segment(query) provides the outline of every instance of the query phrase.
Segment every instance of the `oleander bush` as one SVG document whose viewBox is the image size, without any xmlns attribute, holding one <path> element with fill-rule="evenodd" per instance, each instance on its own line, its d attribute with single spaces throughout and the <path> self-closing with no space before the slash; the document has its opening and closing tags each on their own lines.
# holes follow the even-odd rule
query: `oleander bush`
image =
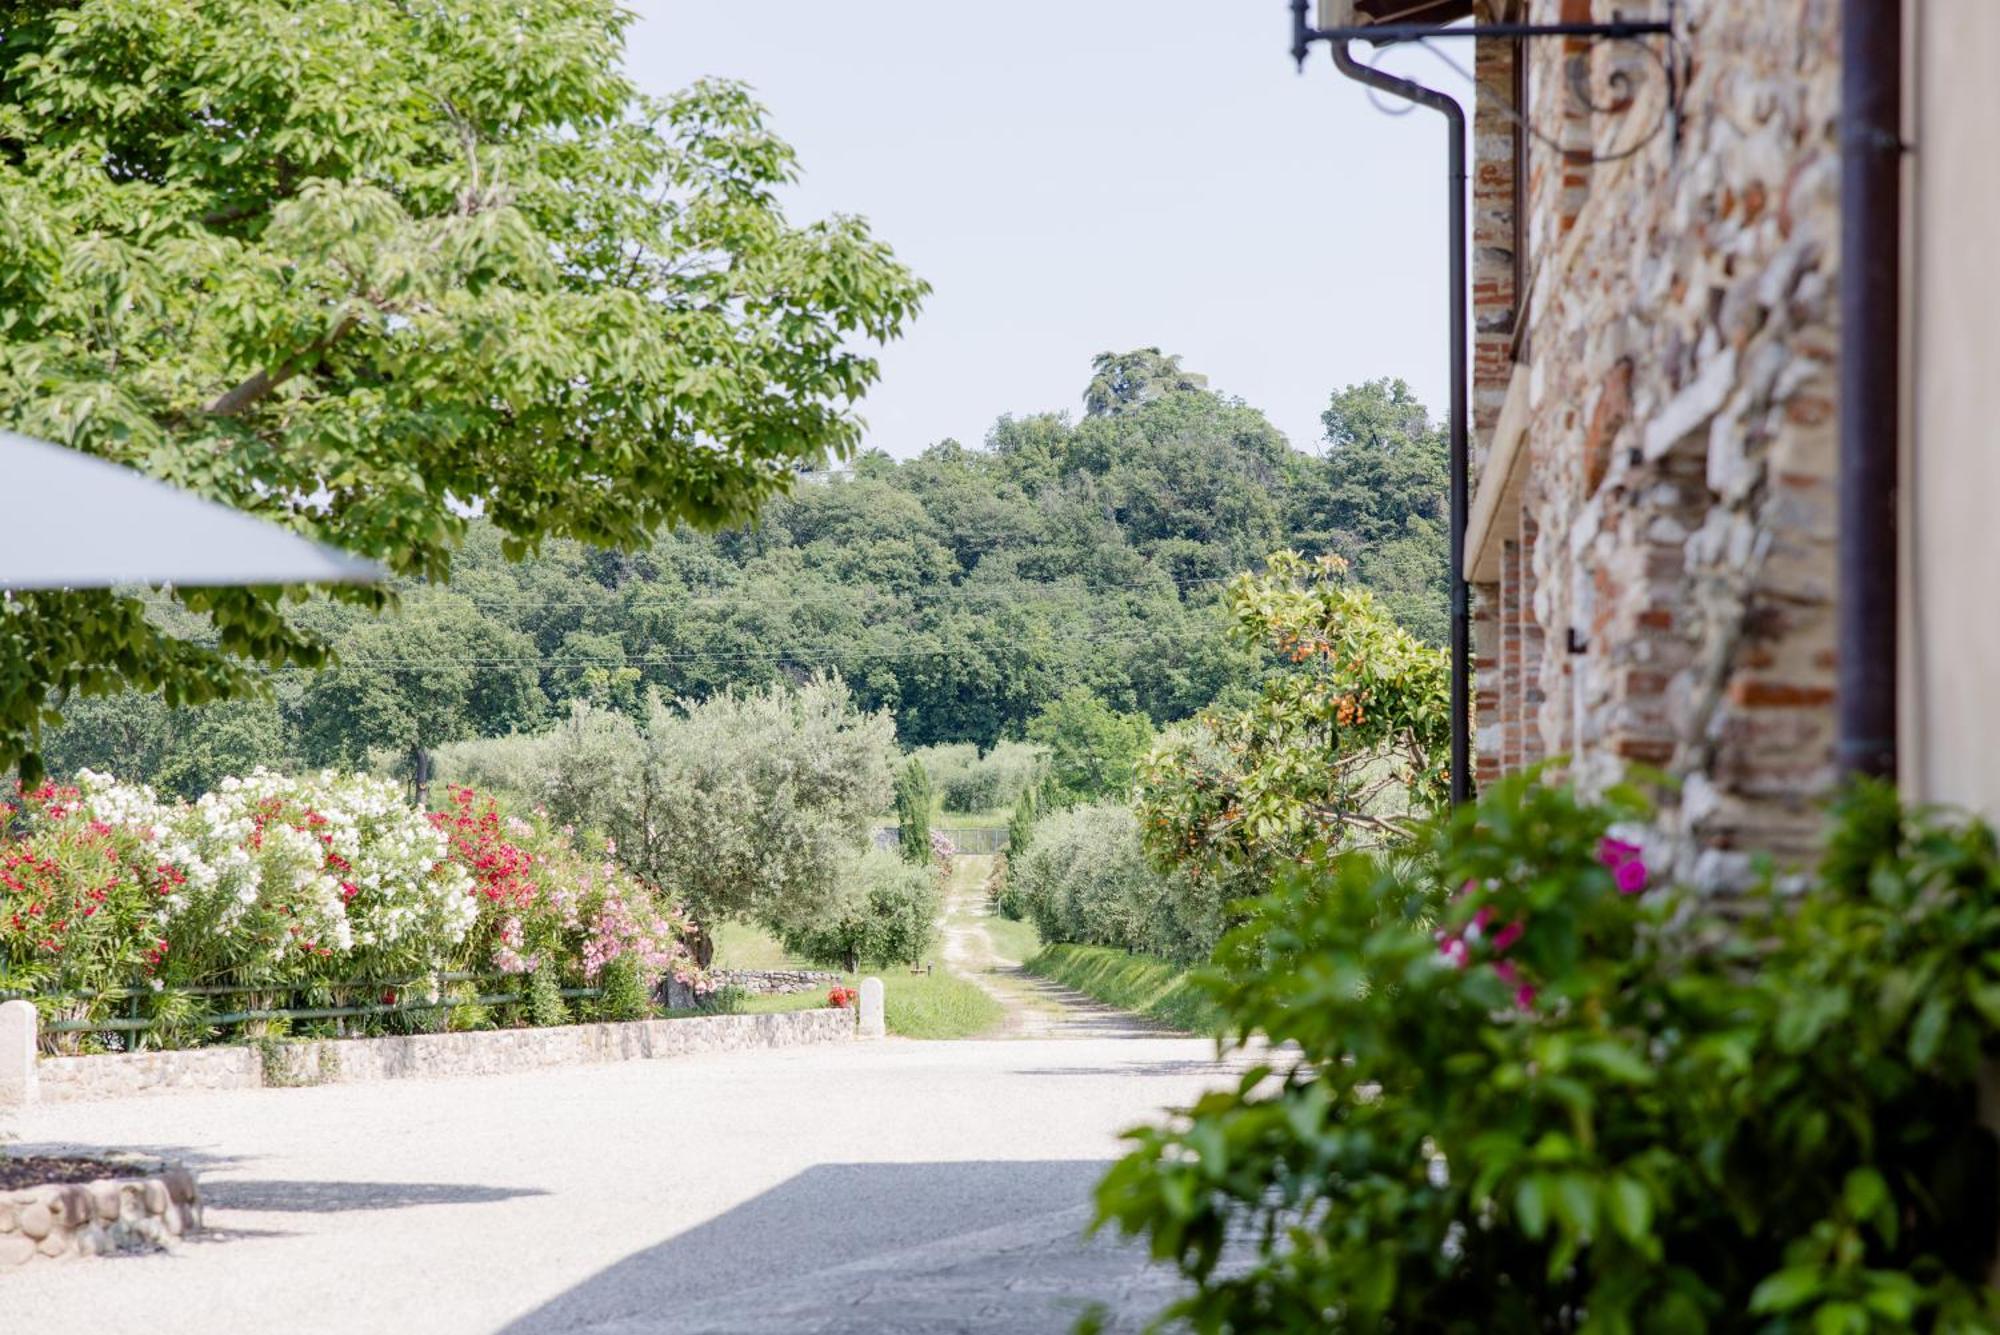
<svg viewBox="0 0 2000 1335">
<path fill-rule="evenodd" d="M 410 984 L 436 990 L 439 973 L 532 974 L 520 1019 L 565 1016 L 562 987 L 618 989 L 605 1005 L 626 1014 L 663 972 L 698 986 L 702 978 L 686 950 L 687 918 L 658 892 L 603 856 L 589 856 L 546 818 L 505 815 L 491 799 L 465 788 L 452 789 L 446 811 L 412 810 L 394 782 L 331 772 L 292 777 L 257 771 L 188 802 L 162 802 L 152 790 L 86 771 L 72 787 L 43 783 L 0 805 L 0 955 L 8 991 L 34 995 L 51 1018 L 98 1020 L 140 1012 L 160 1020 L 149 1041 L 198 1041 L 215 1035 L 202 1014 L 228 1012 L 237 1001 L 197 989 L 237 986 L 266 1006 L 303 993 L 323 1007 L 408 1004 Z M 451 1023 L 487 1023 L 482 1007 L 461 999 Z"/>
<path fill-rule="evenodd" d="M 1859 788 L 1844 803 L 1815 882 L 1801 894 L 1767 890 L 1725 916 L 1710 902 L 1653 882 L 1642 849 L 1614 823 L 1639 813 L 1623 796 L 1599 807 L 1523 778 L 1423 833 L 1398 857 L 1352 852 L 1285 875 L 1222 944 L 1210 986 L 1236 1045 L 1265 1041 L 1263 1065 L 1164 1124 L 1143 1129 L 1099 1189 L 1100 1223 L 1143 1235 L 1194 1284 L 1170 1315 L 1201 1331 L 1767 1332 L 1990 1331 L 2000 1326 L 2000 1295 L 1986 1285 L 2000 1186 L 1993 1135 L 1977 1119 L 1980 1072 L 2000 1043 L 2000 856 L 1987 826 L 1904 808 L 1886 789 Z"/>
</svg>

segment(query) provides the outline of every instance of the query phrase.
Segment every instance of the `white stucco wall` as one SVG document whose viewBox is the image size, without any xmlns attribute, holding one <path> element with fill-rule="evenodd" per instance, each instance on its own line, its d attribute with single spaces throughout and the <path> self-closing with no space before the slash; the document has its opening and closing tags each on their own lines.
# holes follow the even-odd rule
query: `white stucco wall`
<svg viewBox="0 0 2000 1335">
<path fill-rule="evenodd" d="M 1905 507 L 1905 785 L 1927 800 L 1950 802 L 2000 818 L 2000 76 L 2000 4 L 1990 0 L 1924 0 L 1905 9 L 1913 18 L 1914 195 L 1910 216 L 1910 439 L 1906 444 L 1908 491 Z"/>
</svg>

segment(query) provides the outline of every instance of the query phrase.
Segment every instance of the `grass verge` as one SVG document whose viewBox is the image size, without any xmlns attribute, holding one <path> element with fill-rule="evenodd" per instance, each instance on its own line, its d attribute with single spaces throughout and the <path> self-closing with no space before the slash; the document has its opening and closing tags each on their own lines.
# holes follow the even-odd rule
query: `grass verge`
<svg viewBox="0 0 2000 1335">
<path fill-rule="evenodd" d="M 928 975 L 911 975 L 903 965 L 886 965 L 843 976 L 845 985 L 857 988 L 861 977 L 870 974 L 883 978 L 885 989 L 885 1020 L 889 1033 L 910 1038 L 949 1039 L 973 1037 L 996 1028 L 1004 1021 L 1004 1009 L 975 985 L 938 967 Z M 717 930 L 715 964 L 719 968 L 775 969 L 818 967 L 788 956 L 775 938 L 753 926 L 729 923 Z M 746 998 L 743 1011 L 753 1013 L 806 1009 L 825 1005 L 825 988 L 802 993 Z"/>
<path fill-rule="evenodd" d="M 1222 1017 L 1204 992 L 1195 986 L 1185 968 L 1165 960 L 1108 947 L 1060 944 L 1046 946 L 1026 962 L 1026 970 L 1087 994 L 1103 1002 L 1181 1031 L 1211 1035 L 1221 1029 Z"/>
<path fill-rule="evenodd" d="M 975 1037 L 999 1027 L 1006 1015 L 1000 1004 L 970 981 L 939 969 L 924 975 L 910 975 L 906 971 L 886 970 L 880 974 L 885 984 L 885 1022 L 891 1034 L 920 1039 L 954 1039 Z"/>
<path fill-rule="evenodd" d="M 1030 922 L 1005 919 L 996 913 L 984 918 L 984 924 L 996 952 L 1004 958 L 1024 962 L 1033 958 L 1042 948 L 1042 942 L 1034 926 Z"/>
</svg>

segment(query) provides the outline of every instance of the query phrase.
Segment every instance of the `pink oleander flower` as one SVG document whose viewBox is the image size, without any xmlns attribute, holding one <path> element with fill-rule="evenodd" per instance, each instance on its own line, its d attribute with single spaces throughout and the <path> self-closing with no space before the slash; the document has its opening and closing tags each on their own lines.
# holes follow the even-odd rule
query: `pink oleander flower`
<svg viewBox="0 0 2000 1335">
<path fill-rule="evenodd" d="M 1437 933 L 1440 956 L 1454 968 L 1462 969 L 1466 967 L 1469 961 L 1469 949 L 1461 936 L 1441 931 Z"/>
<path fill-rule="evenodd" d="M 1599 843 L 1597 854 L 1599 862 L 1613 873 L 1615 883 L 1620 893 L 1628 895 L 1640 893 L 1647 887 L 1648 871 L 1642 859 L 1642 849 L 1636 845 L 1607 835 Z"/>
</svg>

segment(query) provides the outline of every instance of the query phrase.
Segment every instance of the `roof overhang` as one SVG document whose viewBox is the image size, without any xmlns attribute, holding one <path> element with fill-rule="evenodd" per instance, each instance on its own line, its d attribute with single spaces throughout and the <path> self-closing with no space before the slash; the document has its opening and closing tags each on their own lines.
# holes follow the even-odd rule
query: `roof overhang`
<svg viewBox="0 0 2000 1335">
<path fill-rule="evenodd" d="M 1474 11 L 1474 0 L 1354 0 L 1353 8 L 1359 24 L 1419 24 L 1434 23 L 1441 26 L 1471 17 Z"/>
</svg>

